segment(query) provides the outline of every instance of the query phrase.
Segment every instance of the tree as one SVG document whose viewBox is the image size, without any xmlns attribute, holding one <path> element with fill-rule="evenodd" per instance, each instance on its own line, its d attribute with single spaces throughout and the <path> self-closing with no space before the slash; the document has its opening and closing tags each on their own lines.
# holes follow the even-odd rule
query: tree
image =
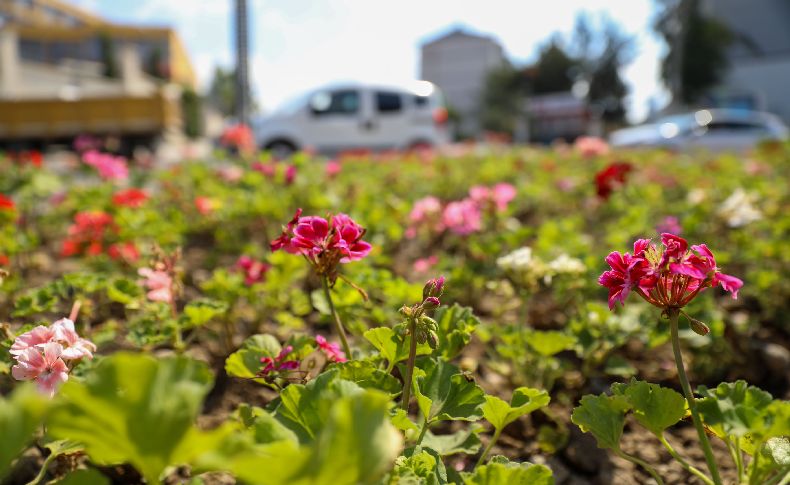
<svg viewBox="0 0 790 485">
<path fill-rule="evenodd" d="M 493 70 L 488 74 L 481 98 L 481 123 L 485 130 L 501 133 L 513 133 L 519 116 L 524 116 L 523 108 L 523 102 L 528 92 L 528 79 L 523 69 L 516 69 L 509 64 Z"/>
<path fill-rule="evenodd" d="M 218 66 L 214 69 L 214 75 L 208 93 L 207 100 L 209 104 L 226 116 L 230 116 L 234 115 L 236 107 L 236 82 L 234 70 L 226 70 Z"/>
<path fill-rule="evenodd" d="M 662 62 L 662 78 L 672 94 L 674 101 L 682 101 L 686 103 L 693 103 L 721 81 L 728 68 L 727 50 L 734 40 L 733 34 L 727 26 L 714 19 L 706 17 L 701 13 L 699 0 L 659 0 L 662 9 L 654 26 L 655 30 L 663 37 L 669 48 Z"/>
<path fill-rule="evenodd" d="M 532 74 L 531 85 L 531 91 L 535 94 L 569 91 L 573 84 L 572 74 L 574 69 L 578 68 L 579 61 L 571 57 L 561 45 L 559 37 L 554 36 L 546 46 L 542 48 L 537 63 L 529 70 Z"/>
</svg>

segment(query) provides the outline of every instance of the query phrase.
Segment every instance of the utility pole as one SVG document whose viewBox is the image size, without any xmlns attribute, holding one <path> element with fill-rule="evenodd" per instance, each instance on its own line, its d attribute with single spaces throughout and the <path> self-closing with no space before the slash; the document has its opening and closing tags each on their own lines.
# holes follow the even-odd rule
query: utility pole
<svg viewBox="0 0 790 485">
<path fill-rule="evenodd" d="M 247 4 L 247 0 L 235 0 L 236 7 L 235 20 L 236 46 L 236 69 L 235 73 L 236 83 L 236 105 L 235 109 L 238 122 L 249 125 L 250 119 L 250 99 L 249 78 L 248 55 L 248 25 Z"/>
</svg>

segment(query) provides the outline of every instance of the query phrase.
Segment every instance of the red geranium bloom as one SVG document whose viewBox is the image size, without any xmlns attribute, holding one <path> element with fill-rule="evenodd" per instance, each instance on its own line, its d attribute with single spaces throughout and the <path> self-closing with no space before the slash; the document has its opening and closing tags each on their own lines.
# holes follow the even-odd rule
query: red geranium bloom
<svg viewBox="0 0 790 485">
<path fill-rule="evenodd" d="M 706 288 L 720 286 L 735 298 L 743 283 L 740 279 L 720 272 L 712 252 L 703 244 L 691 246 L 691 251 L 686 240 L 670 233 L 665 233 L 661 236 L 664 250 L 660 250 L 646 238 L 635 241 L 633 254 L 614 252 L 605 258 L 611 269 L 603 273 L 599 278 L 599 283 L 609 289 L 609 306 L 612 310 L 617 302 L 623 303 L 632 290 L 651 304 L 664 309 L 684 307 Z"/>
<path fill-rule="evenodd" d="M 113 203 L 117 206 L 124 206 L 132 208 L 136 208 L 140 207 L 148 200 L 148 196 L 145 191 L 135 188 L 132 188 L 115 193 L 112 199 Z"/>
<path fill-rule="evenodd" d="M 250 286 L 255 283 L 264 281 L 266 272 L 270 269 L 270 265 L 264 262 L 255 260 L 249 256 L 243 255 L 238 260 L 236 264 L 236 268 L 244 272 L 246 285 Z"/>
<path fill-rule="evenodd" d="M 0 210 L 4 210 L 11 211 L 15 210 L 15 204 L 13 200 L 7 197 L 2 194 L 0 194 Z"/>
<path fill-rule="evenodd" d="M 626 182 L 626 176 L 634 169 L 631 164 L 624 162 L 617 162 L 611 164 L 599 172 L 595 176 L 595 180 L 598 197 L 605 200 L 608 199 L 615 187 L 622 185 Z"/>
</svg>

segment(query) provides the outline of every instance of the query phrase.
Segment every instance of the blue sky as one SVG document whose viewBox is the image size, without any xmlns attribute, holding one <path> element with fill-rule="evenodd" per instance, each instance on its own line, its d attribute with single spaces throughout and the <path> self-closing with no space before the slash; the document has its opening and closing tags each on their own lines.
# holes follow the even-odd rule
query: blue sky
<svg viewBox="0 0 790 485">
<path fill-rule="evenodd" d="M 396 2 L 373 0 L 248 0 L 250 8 L 252 85 L 257 98 L 264 109 L 270 109 L 293 95 L 331 81 L 355 79 L 404 83 L 417 77 L 419 69 L 419 44 L 456 25 L 494 36 L 503 46 L 508 56 L 517 63 L 534 59 L 537 47 L 555 32 L 569 34 L 580 11 L 595 14 L 605 12 L 635 38 L 635 59 L 623 72 L 632 92 L 628 100 L 629 116 L 636 121 L 644 117 L 651 96 L 665 102 L 666 94 L 659 81 L 659 60 L 663 47 L 650 28 L 654 0 L 562 0 L 551 2 L 532 0 L 403 0 Z M 232 59 L 231 17 L 234 0 L 71 0 L 76 4 L 117 22 L 174 26 L 178 30 L 190 53 L 202 85 L 207 85 L 215 65 L 231 66 Z"/>
</svg>

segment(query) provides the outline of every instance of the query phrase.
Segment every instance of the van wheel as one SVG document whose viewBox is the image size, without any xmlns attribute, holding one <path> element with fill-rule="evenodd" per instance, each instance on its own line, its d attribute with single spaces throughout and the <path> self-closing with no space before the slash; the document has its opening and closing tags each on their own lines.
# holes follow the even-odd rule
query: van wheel
<svg viewBox="0 0 790 485">
<path fill-rule="evenodd" d="M 292 143 L 286 140 L 276 140 L 269 143 L 265 146 L 265 150 L 269 151 L 274 158 L 280 160 L 287 159 L 297 151 L 297 147 Z"/>
</svg>

